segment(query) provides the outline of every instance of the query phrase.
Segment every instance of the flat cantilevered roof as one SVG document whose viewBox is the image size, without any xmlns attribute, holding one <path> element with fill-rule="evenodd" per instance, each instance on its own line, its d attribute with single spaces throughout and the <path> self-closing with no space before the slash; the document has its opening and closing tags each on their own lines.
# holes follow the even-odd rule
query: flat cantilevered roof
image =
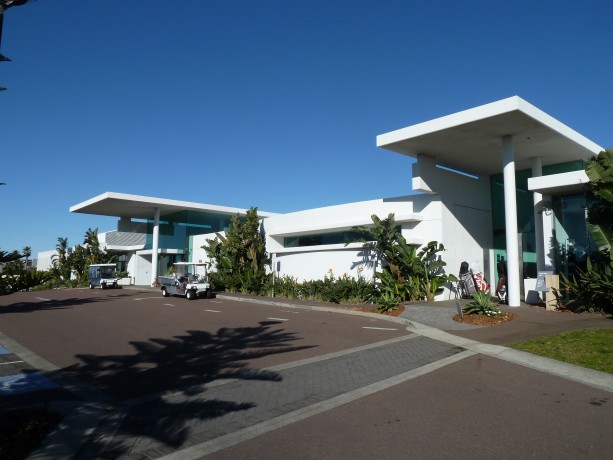
<svg viewBox="0 0 613 460">
<path fill-rule="evenodd" d="M 69 212 L 97 215 L 142 219 L 153 219 L 155 207 L 160 209 L 160 216 L 171 214 L 182 211 L 193 211 L 224 215 L 246 214 L 247 209 L 229 207 L 182 201 L 127 194 L 112 192 L 107 192 L 70 207 Z M 258 211 L 258 216 L 262 218 L 274 215 L 274 213 Z"/>
<path fill-rule="evenodd" d="M 586 160 L 604 149 L 580 134 L 519 97 L 515 96 L 509 98 L 377 136 L 377 146 L 382 148 L 413 157 L 422 154 L 436 158 L 437 164 L 452 169 L 477 174 L 498 174 L 502 172 L 502 157 L 503 151 L 501 142 L 502 136 L 512 136 L 515 155 L 515 170 L 530 169 L 533 157 L 540 157 L 543 166 L 578 160 Z"/>
</svg>

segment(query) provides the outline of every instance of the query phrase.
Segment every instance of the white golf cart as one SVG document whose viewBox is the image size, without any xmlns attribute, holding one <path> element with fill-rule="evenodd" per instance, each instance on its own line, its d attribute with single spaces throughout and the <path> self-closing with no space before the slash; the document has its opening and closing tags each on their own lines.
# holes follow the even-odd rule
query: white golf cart
<svg viewBox="0 0 613 460">
<path fill-rule="evenodd" d="M 213 294 L 207 281 L 207 276 L 206 265 L 202 263 L 182 262 L 178 262 L 173 265 L 174 274 L 159 277 L 162 294 L 165 298 L 171 295 L 179 295 L 191 300 L 201 297 L 211 298 Z"/>
<path fill-rule="evenodd" d="M 107 264 L 94 264 L 89 266 L 88 275 L 90 289 L 94 289 L 96 287 L 100 287 L 101 289 L 112 288 L 118 288 L 118 282 L 119 280 L 116 275 L 117 268 L 115 263 L 109 263 Z"/>
</svg>

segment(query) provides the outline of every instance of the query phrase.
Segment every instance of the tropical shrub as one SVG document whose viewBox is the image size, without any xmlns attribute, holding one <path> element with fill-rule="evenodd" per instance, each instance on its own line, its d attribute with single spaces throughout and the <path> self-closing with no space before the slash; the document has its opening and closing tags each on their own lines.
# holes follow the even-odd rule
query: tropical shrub
<svg viewBox="0 0 613 460">
<path fill-rule="evenodd" d="M 586 193 L 587 199 L 587 214 L 588 230 L 598 250 L 607 252 L 609 256 L 609 265 L 613 268 L 613 154 L 613 150 L 607 149 L 586 162 L 585 171 L 590 181 L 587 187 Z"/>
<path fill-rule="evenodd" d="M 29 270 L 24 269 L 21 263 L 12 263 L 6 265 L 0 277 L 0 295 L 10 294 L 14 292 L 23 291 L 27 291 L 39 286 L 43 285 L 51 279 L 52 275 L 48 272 L 45 271 Z"/>
<path fill-rule="evenodd" d="M 586 162 L 585 171 L 590 181 L 586 188 L 587 214 L 587 226 L 591 237 L 597 247 L 597 251 L 591 253 L 587 260 L 585 267 L 577 268 L 569 278 L 562 273 L 562 289 L 556 293 L 563 307 L 575 312 L 595 312 L 613 314 L 613 154 L 613 150 L 606 149 Z"/>
<path fill-rule="evenodd" d="M 401 233 L 400 228 L 395 222 L 394 214 L 390 213 L 387 218 L 381 219 L 375 215 L 371 216 L 373 227 L 358 226 L 351 229 L 359 235 L 349 242 L 364 242 L 363 249 L 373 251 L 376 256 L 377 261 L 382 261 L 382 270 L 375 273 L 378 295 L 375 300 L 382 308 L 391 309 L 390 305 L 419 300 L 433 301 L 437 293 L 441 291 L 444 284 L 450 281 L 457 281 L 455 276 L 444 272 L 445 262 L 441 260 L 440 253 L 445 250 L 443 245 L 435 241 L 431 241 L 418 252 L 416 246 L 408 244 Z"/>
<path fill-rule="evenodd" d="M 258 294 L 265 294 L 270 290 L 271 275 L 267 274 L 266 267 L 270 262 L 265 249 L 265 241 L 260 229 L 260 221 L 257 214 L 257 208 L 250 208 L 243 219 L 238 215 L 232 216 L 229 228 L 224 235 L 217 233 L 215 239 L 208 239 L 207 244 L 203 246 L 209 258 L 214 262 L 215 270 L 210 273 L 210 281 L 214 290 L 224 289 L 230 292 L 240 292 Z"/>
<path fill-rule="evenodd" d="M 561 299 L 563 307 L 577 313 L 586 312 L 593 312 L 609 314 L 613 314 L 613 270 L 607 265 L 602 264 L 594 265 L 588 257 L 586 270 L 578 269 L 574 275 L 569 280 L 566 276 L 562 275 L 562 292 Z"/>
<path fill-rule="evenodd" d="M 298 282 L 294 277 L 288 276 L 279 277 L 274 280 L 274 295 L 278 297 L 295 298 L 305 300 L 322 301 L 336 303 L 345 303 L 354 304 L 370 302 L 374 296 L 374 283 L 365 279 L 358 275 L 358 278 L 350 277 L 346 274 L 340 277 L 335 278 L 333 273 L 330 271 L 320 280 L 314 280 Z"/>
<path fill-rule="evenodd" d="M 484 315 L 490 317 L 498 316 L 503 314 L 497 306 L 497 302 L 493 301 L 491 293 L 480 290 L 472 293 L 472 299 L 463 307 L 462 311 L 466 314 Z"/>
</svg>

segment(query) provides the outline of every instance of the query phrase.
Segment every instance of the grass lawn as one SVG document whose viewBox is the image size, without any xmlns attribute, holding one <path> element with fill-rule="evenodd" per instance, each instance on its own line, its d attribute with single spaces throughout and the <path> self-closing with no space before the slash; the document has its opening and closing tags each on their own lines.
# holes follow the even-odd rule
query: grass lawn
<svg viewBox="0 0 613 460">
<path fill-rule="evenodd" d="M 601 329 L 599 330 L 580 330 L 526 341 L 510 345 L 511 348 L 524 351 L 542 356 L 613 374 L 613 329 Z"/>
</svg>

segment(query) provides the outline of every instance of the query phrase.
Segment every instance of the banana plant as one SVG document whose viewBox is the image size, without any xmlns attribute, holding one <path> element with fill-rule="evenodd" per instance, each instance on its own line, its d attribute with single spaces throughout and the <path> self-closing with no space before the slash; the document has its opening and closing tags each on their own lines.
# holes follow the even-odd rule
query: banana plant
<svg viewBox="0 0 613 460">
<path fill-rule="evenodd" d="M 613 156 L 613 150 L 607 149 L 586 162 L 585 171 L 590 181 L 588 189 L 588 218 L 587 228 L 596 246 L 600 252 L 608 252 L 611 267 L 613 267 Z"/>
<path fill-rule="evenodd" d="M 423 267 L 421 279 L 421 286 L 422 292 L 427 301 L 434 301 L 436 294 L 442 287 L 445 283 L 458 280 L 453 274 L 447 274 L 443 271 L 446 264 L 440 257 L 439 253 L 445 251 L 444 245 L 435 241 L 431 241 L 418 253 L 418 257 Z"/>
</svg>

